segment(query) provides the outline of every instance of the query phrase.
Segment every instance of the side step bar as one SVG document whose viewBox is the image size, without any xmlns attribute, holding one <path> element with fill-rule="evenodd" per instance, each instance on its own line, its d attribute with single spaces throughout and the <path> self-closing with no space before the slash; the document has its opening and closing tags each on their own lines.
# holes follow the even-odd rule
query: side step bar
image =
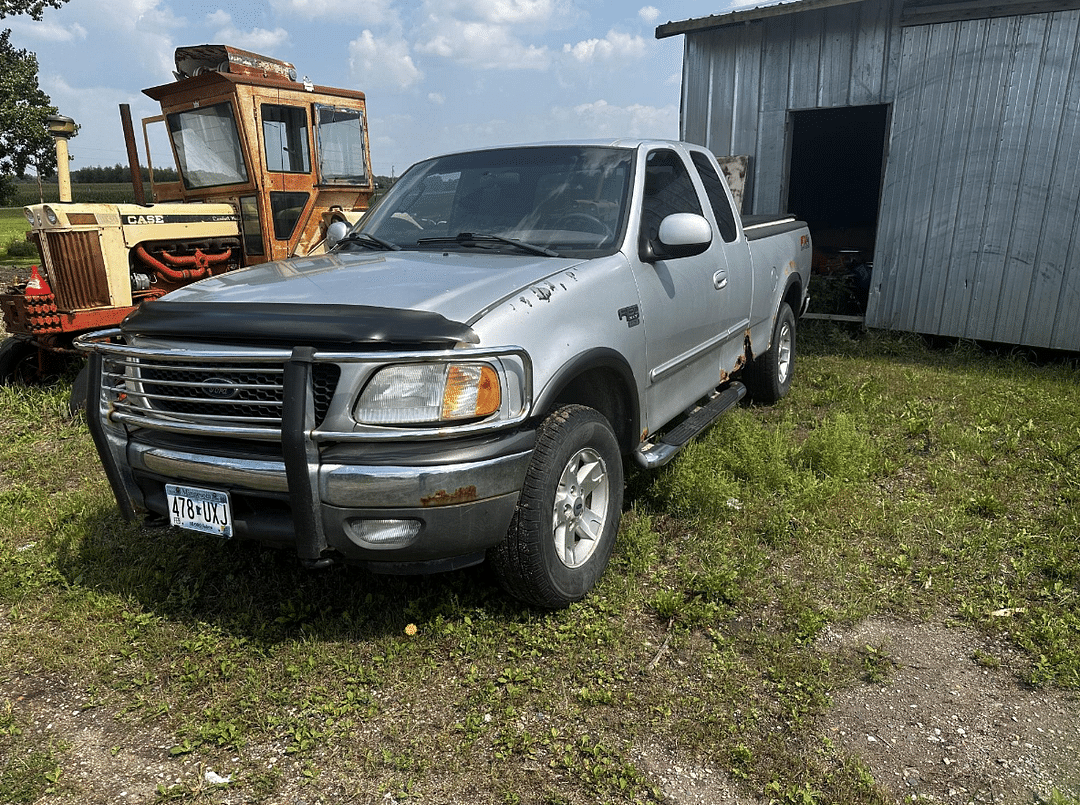
<svg viewBox="0 0 1080 805">
<path fill-rule="evenodd" d="M 705 430 L 721 415 L 738 403 L 747 393 L 744 385 L 739 382 L 732 382 L 721 391 L 717 392 L 707 403 L 691 412 L 684 421 L 670 431 L 661 435 L 658 442 L 643 444 L 634 454 L 637 463 L 645 469 L 654 469 L 664 465 L 676 456 L 686 444 Z"/>
</svg>

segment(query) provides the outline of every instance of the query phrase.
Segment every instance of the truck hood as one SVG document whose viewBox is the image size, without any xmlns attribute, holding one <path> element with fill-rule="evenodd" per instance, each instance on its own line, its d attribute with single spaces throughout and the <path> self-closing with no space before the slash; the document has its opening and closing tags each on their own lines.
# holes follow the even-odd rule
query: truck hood
<svg viewBox="0 0 1080 805">
<path fill-rule="evenodd" d="M 161 302 L 210 303 L 287 303 L 299 305 L 356 305 L 436 313 L 450 320 L 468 324 L 488 308 L 547 278 L 579 265 L 582 259 L 457 252 L 424 252 L 336 253 L 259 265 L 199 281 L 168 294 Z"/>
</svg>

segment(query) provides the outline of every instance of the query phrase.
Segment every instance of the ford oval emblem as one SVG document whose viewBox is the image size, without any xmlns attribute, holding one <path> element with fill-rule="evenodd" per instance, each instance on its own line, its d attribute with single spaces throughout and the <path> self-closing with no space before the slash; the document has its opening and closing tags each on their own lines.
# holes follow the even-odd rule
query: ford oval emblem
<svg viewBox="0 0 1080 805">
<path fill-rule="evenodd" d="M 206 396 L 218 400 L 226 400 L 235 398 L 239 392 L 234 381 L 230 379 L 222 377 L 212 377 L 203 382 L 203 390 Z"/>
</svg>

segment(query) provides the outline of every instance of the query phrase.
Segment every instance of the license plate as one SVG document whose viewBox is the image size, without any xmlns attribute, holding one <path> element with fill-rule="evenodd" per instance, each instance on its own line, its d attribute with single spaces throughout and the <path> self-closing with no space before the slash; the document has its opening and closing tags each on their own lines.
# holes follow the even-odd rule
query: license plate
<svg viewBox="0 0 1080 805">
<path fill-rule="evenodd" d="M 216 490 L 167 484 L 165 488 L 171 525 L 187 529 L 228 538 L 233 536 L 231 509 L 228 493 Z"/>
</svg>

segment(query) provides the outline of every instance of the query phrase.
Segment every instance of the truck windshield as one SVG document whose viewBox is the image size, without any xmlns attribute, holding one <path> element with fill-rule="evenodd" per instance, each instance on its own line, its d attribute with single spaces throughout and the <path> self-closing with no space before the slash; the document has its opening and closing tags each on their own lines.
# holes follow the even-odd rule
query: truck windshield
<svg viewBox="0 0 1080 805">
<path fill-rule="evenodd" d="M 633 150 L 596 146 L 534 146 L 482 151 L 446 156 L 419 163 L 406 172 L 374 210 L 360 224 L 357 231 L 406 249 L 466 250 L 473 249 L 519 254 L 523 251 L 499 240 L 508 239 L 566 256 L 595 256 L 617 250 L 626 227 L 628 195 L 634 160 Z"/>
<path fill-rule="evenodd" d="M 211 106 L 198 108 L 168 115 L 168 129 L 177 156 L 179 171 L 185 185 L 188 189 L 247 183 L 248 175 L 243 159 L 238 131 L 230 102 L 224 102 Z"/>
</svg>

